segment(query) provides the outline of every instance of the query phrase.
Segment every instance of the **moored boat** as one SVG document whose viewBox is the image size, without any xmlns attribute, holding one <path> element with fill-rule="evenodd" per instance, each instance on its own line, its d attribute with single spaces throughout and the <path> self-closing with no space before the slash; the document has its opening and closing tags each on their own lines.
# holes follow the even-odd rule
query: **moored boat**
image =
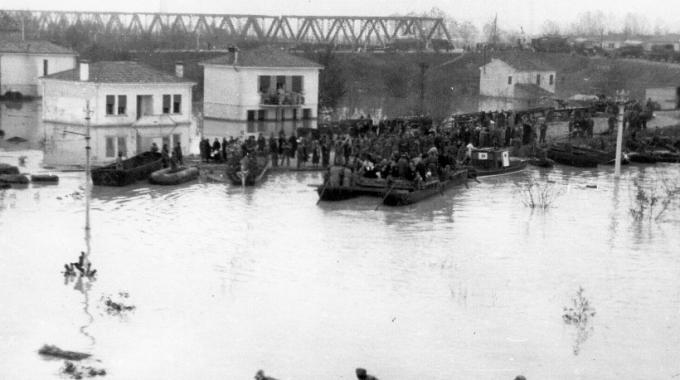
<svg viewBox="0 0 680 380">
<path fill-rule="evenodd" d="M 628 157 L 631 162 L 640 163 L 645 163 L 652 164 L 657 162 L 657 157 L 652 154 L 648 153 L 640 152 L 628 152 Z"/>
<path fill-rule="evenodd" d="M 0 183 L 19 184 L 27 184 L 30 182 L 29 179 L 26 175 L 22 174 L 0 174 Z"/>
<path fill-rule="evenodd" d="M 0 163 L 0 175 L 3 174 L 18 174 L 20 173 L 18 167 L 11 165 L 3 163 Z"/>
<path fill-rule="evenodd" d="M 408 181 L 403 179 L 392 179 L 388 180 L 383 178 L 368 178 L 354 174 L 350 174 L 348 178 L 344 178 L 344 173 L 341 175 L 337 169 L 344 169 L 338 166 L 330 167 L 330 175 L 323 185 L 318 185 L 317 190 L 320 200 L 325 201 L 339 201 L 361 196 L 383 197 L 389 189 L 398 190 L 407 190 L 412 188 L 412 181 Z"/>
<path fill-rule="evenodd" d="M 91 173 L 93 185 L 114 186 L 124 186 L 129 185 L 139 180 L 143 180 L 148 178 L 150 174 L 162 168 L 162 154 L 155 152 L 145 152 L 123 161 L 122 162 L 122 169 L 115 163 L 99 168 L 93 169 Z"/>
<path fill-rule="evenodd" d="M 149 178 L 149 182 L 153 184 L 164 185 L 175 185 L 191 181 L 199 177 L 199 171 L 197 167 L 192 166 L 190 167 L 178 167 L 173 170 L 172 168 L 166 168 L 158 170 L 152 173 Z"/>
<path fill-rule="evenodd" d="M 528 164 L 539 167 L 548 168 L 553 167 L 555 163 L 556 162 L 551 159 L 546 157 L 545 158 L 537 157 L 529 157 L 527 161 L 529 163 Z"/>
<path fill-rule="evenodd" d="M 571 149 L 571 146 L 567 145 L 553 145 L 548 149 L 547 154 L 549 158 L 560 164 L 578 167 L 597 167 L 598 161 L 591 156 L 580 151 Z"/>
<path fill-rule="evenodd" d="M 502 148 L 498 149 L 490 148 L 480 148 L 472 150 L 471 163 L 469 169 L 469 174 L 474 177 L 508 174 L 520 171 L 526 168 L 527 161 L 515 158 L 510 156 L 508 149 Z"/>
<path fill-rule="evenodd" d="M 59 177 L 57 175 L 47 174 L 34 174 L 30 176 L 31 182 L 40 182 L 51 183 L 55 183 L 59 181 Z"/>
<path fill-rule="evenodd" d="M 468 177 L 467 169 L 461 169 L 449 174 L 447 179 L 442 180 L 436 179 L 426 182 L 419 186 L 412 185 L 410 189 L 394 189 L 390 190 L 384 195 L 383 204 L 390 206 L 400 206 L 412 204 L 438 194 L 442 194 L 447 189 L 454 186 L 463 184 L 467 181 Z"/>
<path fill-rule="evenodd" d="M 227 176 L 231 181 L 233 185 L 238 186 L 255 186 L 263 181 L 268 171 L 269 167 L 268 165 L 264 165 L 264 166 L 246 171 L 245 172 L 241 171 L 232 170 L 227 172 Z"/>
</svg>

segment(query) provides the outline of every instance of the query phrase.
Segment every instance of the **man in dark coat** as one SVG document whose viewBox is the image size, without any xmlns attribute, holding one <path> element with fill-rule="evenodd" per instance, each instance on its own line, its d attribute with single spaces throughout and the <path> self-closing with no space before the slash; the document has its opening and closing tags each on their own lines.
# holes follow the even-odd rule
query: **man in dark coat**
<svg viewBox="0 0 680 380">
<path fill-rule="evenodd" d="M 173 155 L 175 158 L 178 164 L 181 165 L 183 164 L 183 156 L 181 146 L 179 141 L 177 141 L 175 146 L 173 149 Z"/>
</svg>

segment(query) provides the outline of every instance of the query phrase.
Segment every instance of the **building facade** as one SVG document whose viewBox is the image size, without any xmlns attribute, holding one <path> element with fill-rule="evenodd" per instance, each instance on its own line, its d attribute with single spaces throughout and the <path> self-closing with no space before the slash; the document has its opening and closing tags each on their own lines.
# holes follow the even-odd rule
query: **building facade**
<svg viewBox="0 0 680 380">
<path fill-rule="evenodd" d="M 42 118 L 45 131 L 45 163 L 55 165 L 81 165 L 84 161 L 84 135 L 87 124 L 86 116 L 89 108 L 91 143 L 91 159 L 94 164 L 105 164 L 114 161 L 119 151 L 125 157 L 130 157 L 148 150 L 154 141 L 160 149 L 165 144 L 170 150 L 178 141 L 186 153 L 195 153 L 199 138 L 192 112 L 192 88 L 194 83 L 183 78 L 183 66 L 177 65 L 175 76 L 134 62 L 101 62 L 93 63 L 81 62 L 78 69 L 66 71 L 41 78 L 43 87 L 42 102 Z"/>
<path fill-rule="evenodd" d="M 556 71 L 525 58 L 517 57 L 505 57 L 501 59 L 493 57 L 490 62 L 480 67 L 480 98 L 479 107 L 480 111 L 513 110 L 526 109 L 541 106 L 547 103 L 551 104 L 556 91 Z"/>
<path fill-rule="evenodd" d="M 0 94 L 4 95 L 8 93 L 19 93 L 24 96 L 39 96 L 41 92 L 38 78 L 44 76 L 74 68 L 76 64 L 76 55 L 72 50 L 44 41 L 0 41 Z"/>
<path fill-rule="evenodd" d="M 261 48 L 244 52 L 236 50 L 226 55 L 202 63 L 204 70 L 204 130 L 217 137 L 236 137 L 240 134 L 263 133 L 275 132 L 283 128 L 290 131 L 297 125 L 310 126 L 318 117 L 319 72 L 323 67 L 313 62 L 290 54 L 277 49 Z"/>
</svg>

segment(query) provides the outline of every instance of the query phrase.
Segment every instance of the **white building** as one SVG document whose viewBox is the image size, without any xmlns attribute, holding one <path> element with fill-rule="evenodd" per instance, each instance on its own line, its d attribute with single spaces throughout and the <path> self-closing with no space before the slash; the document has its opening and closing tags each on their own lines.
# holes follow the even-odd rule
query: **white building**
<svg viewBox="0 0 680 380">
<path fill-rule="evenodd" d="M 4 95 L 9 92 L 17 92 L 25 96 L 38 96 L 42 92 L 38 87 L 38 77 L 74 68 L 76 64 L 76 55 L 72 50 L 44 41 L 36 41 L 0 41 L 0 94 Z"/>
<path fill-rule="evenodd" d="M 520 55 L 503 57 L 502 59 L 494 58 L 488 63 L 480 67 L 480 111 L 515 110 L 532 108 L 548 104 L 552 105 L 552 100 L 556 90 L 556 71 Z"/>
<path fill-rule="evenodd" d="M 306 59 L 289 54 L 279 49 L 261 48 L 252 50 L 235 51 L 226 55 L 203 62 L 204 70 L 204 134 L 219 137 L 258 132 L 269 133 L 285 126 L 298 125 L 298 121 L 306 122 L 317 120 L 319 85 L 319 72 L 323 66 Z"/>
<path fill-rule="evenodd" d="M 169 150 L 179 141 L 185 153 L 195 153 L 198 142 L 195 120 L 192 116 L 192 82 L 183 78 L 183 65 L 177 64 L 175 76 L 135 62 L 101 62 L 93 63 L 81 62 L 78 68 L 43 77 L 42 116 L 46 137 L 44 163 L 55 165 L 76 165 L 84 163 L 84 135 L 86 126 L 86 108 L 90 107 L 91 153 L 92 161 L 96 164 L 113 162 L 119 151 L 127 158 L 149 149 L 153 141 L 160 147 L 167 143 Z"/>
</svg>

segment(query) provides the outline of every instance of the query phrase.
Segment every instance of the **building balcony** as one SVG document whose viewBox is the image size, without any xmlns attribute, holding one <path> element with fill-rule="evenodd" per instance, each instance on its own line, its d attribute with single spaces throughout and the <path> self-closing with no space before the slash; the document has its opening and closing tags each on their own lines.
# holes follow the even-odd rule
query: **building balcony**
<svg viewBox="0 0 680 380">
<path fill-rule="evenodd" d="M 304 106 L 305 102 L 304 94 L 296 92 L 282 92 L 280 93 L 261 94 L 260 106 L 264 107 L 279 108 L 295 108 Z"/>
</svg>

